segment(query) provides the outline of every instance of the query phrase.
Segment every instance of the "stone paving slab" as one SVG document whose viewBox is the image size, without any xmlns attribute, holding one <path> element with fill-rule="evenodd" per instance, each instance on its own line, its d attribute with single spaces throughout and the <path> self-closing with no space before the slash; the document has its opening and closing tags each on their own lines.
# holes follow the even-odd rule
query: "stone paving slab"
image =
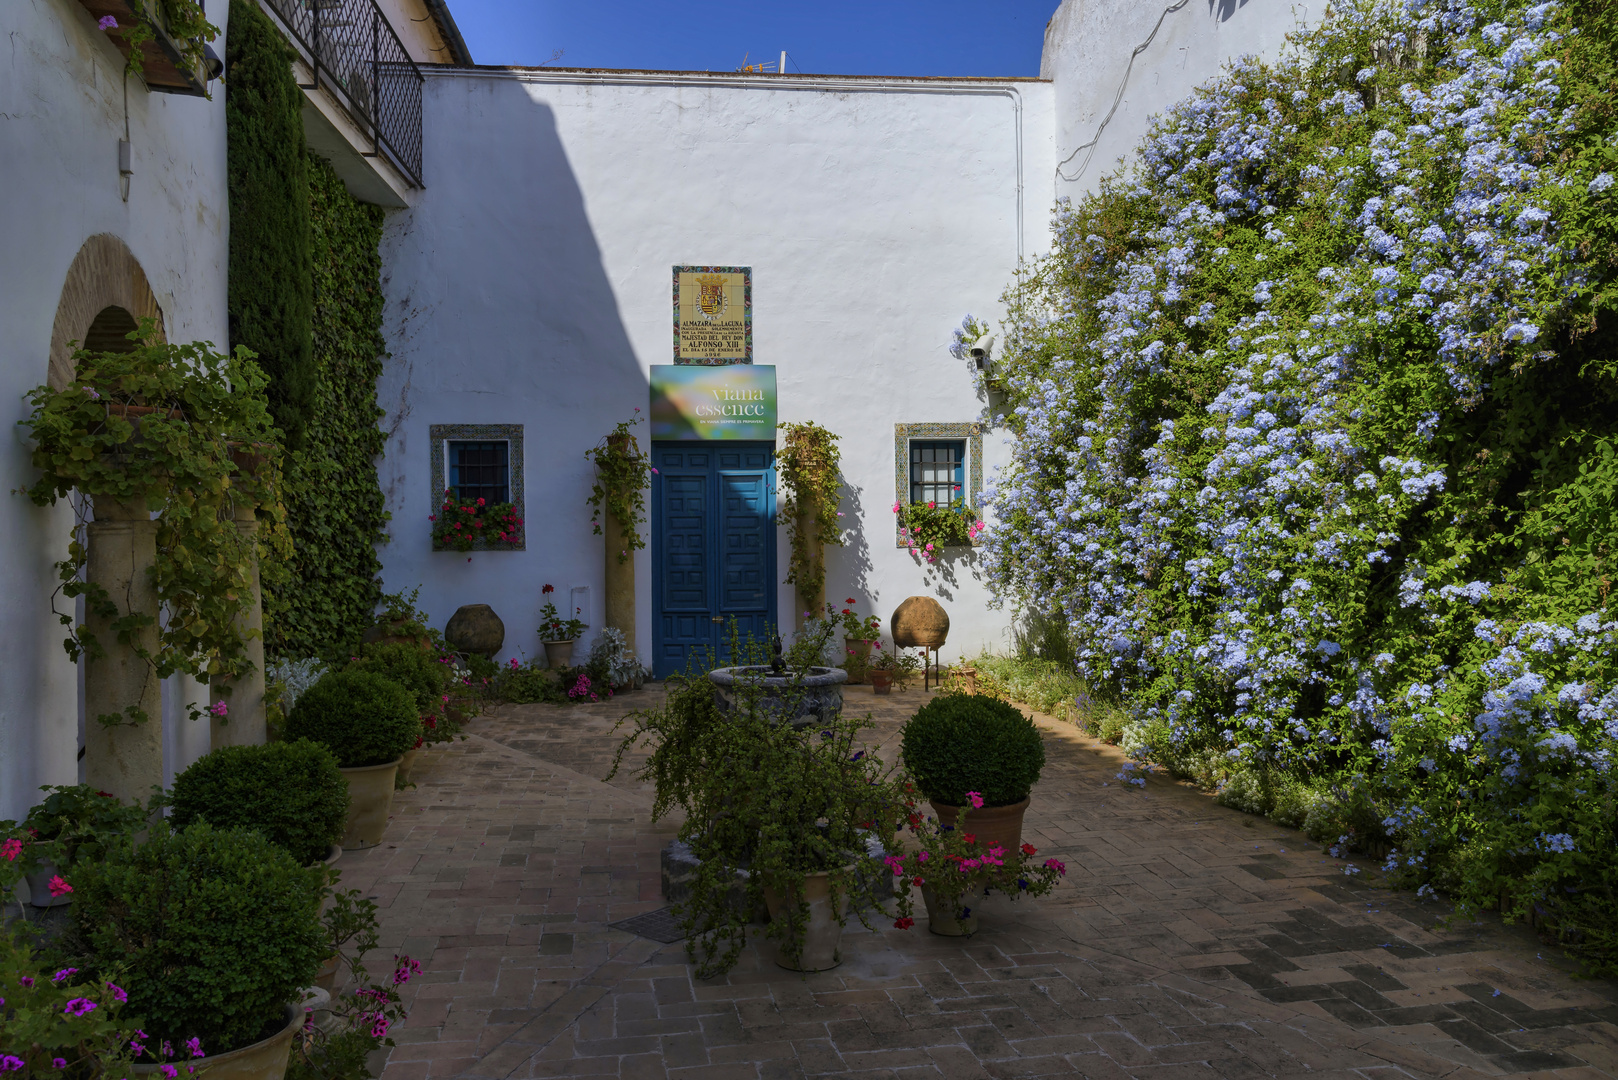
<svg viewBox="0 0 1618 1080">
<path fill-rule="evenodd" d="M 1368 860 L 1352 875 L 1296 832 L 1213 804 L 1207 796 L 1156 775 L 1141 790 L 1119 782 L 1120 752 L 1039 714 L 1049 760 L 1026 819 L 1025 838 L 1068 864 L 1067 882 L 1039 901 L 988 900 L 978 936 L 966 941 L 926 933 L 849 925 L 841 968 L 805 977 L 779 969 L 755 943 L 726 978 L 695 981 L 683 950 L 609 926 L 661 908 L 658 856 L 679 822 L 650 822 L 651 787 L 623 773 L 607 784 L 619 716 L 662 700 L 656 686 L 603 703 L 578 706 L 502 706 L 471 722 L 467 740 L 433 751 L 416 770 L 417 787 L 398 794 L 383 845 L 341 857 L 344 883 L 377 898 L 386 946 L 422 960 L 383 1080 L 523 1080 L 530 1077 L 703 1078 L 1229 1077 L 1618 1077 L 1618 995 L 1609 983 L 1573 979 L 1570 965 L 1526 930 L 1487 921 L 1446 928 L 1446 907 L 1382 888 Z M 896 749 L 898 726 L 930 695 L 918 690 L 881 699 L 853 686 L 846 707 L 872 710 L 875 742 Z"/>
</svg>

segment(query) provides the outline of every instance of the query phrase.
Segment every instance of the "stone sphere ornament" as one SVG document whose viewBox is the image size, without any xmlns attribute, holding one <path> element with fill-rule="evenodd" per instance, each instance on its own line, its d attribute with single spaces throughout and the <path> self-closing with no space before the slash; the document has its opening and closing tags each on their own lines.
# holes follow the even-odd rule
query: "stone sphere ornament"
<svg viewBox="0 0 1618 1080">
<path fill-rule="evenodd" d="M 939 648 L 945 644 L 950 625 L 949 617 L 941 604 L 930 596 L 913 596 L 902 601 L 894 611 L 889 622 L 889 629 L 895 645 L 902 648 Z"/>
<path fill-rule="evenodd" d="M 451 647 L 458 652 L 483 655 L 491 659 L 500 651 L 504 640 L 505 628 L 502 621 L 488 604 L 472 604 L 459 607 L 445 626 L 444 637 Z"/>
</svg>

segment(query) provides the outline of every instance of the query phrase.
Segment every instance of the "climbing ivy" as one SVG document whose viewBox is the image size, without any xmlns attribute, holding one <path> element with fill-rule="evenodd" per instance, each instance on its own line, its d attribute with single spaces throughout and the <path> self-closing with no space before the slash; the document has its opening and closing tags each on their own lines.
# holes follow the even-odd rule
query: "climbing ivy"
<svg viewBox="0 0 1618 1080">
<path fill-rule="evenodd" d="M 826 580 L 822 545 L 841 546 L 843 535 L 839 511 L 841 486 L 839 436 L 811 421 L 807 422 L 783 422 L 779 426 L 785 433 L 777 453 L 777 469 L 783 497 L 778 520 L 790 528 L 791 558 L 786 583 L 796 583 L 803 597 L 820 596 Z"/>
<path fill-rule="evenodd" d="M 651 473 L 650 460 L 641 450 L 631 428 L 641 422 L 639 416 L 617 424 L 613 432 L 604 438 L 601 444 L 586 451 L 585 456 L 596 465 L 596 477 L 587 503 L 592 509 L 593 534 L 603 534 L 603 515 L 610 515 L 620 523 L 625 546 L 616 557 L 621 564 L 629 561 L 631 552 L 646 547 L 640 528 L 645 521 L 645 492 Z"/>
<path fill-rule="evenodd" d="M 301 121 L 302 94 L 292 78 L 288 47 L 256 3 L 232 0 L 227 111 L 231 208 L 230 339 L 255 351 L 268 377 L 271 409 L 288 447 L 284 496 L 294 553 L 264 565 L 267 652 L 274 659 L 296 659 L 345 651 L 371 621 L 379 590 L 376 545 L 383 541 L 387 516 L 375 469 L 383 444 L 375 388 L 384 352 L 379 246 L 383 211 L 353 199 L 327 162 L 306 152 Z"/>
</svg>

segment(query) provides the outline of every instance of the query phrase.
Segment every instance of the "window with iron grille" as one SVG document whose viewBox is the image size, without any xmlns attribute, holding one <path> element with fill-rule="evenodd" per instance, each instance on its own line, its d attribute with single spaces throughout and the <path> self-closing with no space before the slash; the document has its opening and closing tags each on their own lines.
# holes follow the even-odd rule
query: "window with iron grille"
<svg viewBox="0 0 1618 1080">
<path fill-rule="evenodd" d="M 448 485 L 459 499 L 472 502 L 481 498 L 489 505 L 510 502 L 509 444 L 505 441 L 461 441 L 449 440 L 447 444 L 448 472 Z"/>
<path fill-rule="evenodd" d="M 966 440 L 913 440 L 910 444 L 910 502 L 920 504 L 934 502 L 941 506 L 961 505 L 966 501 L 964 488 L 965 482 Z"/>
</svg>

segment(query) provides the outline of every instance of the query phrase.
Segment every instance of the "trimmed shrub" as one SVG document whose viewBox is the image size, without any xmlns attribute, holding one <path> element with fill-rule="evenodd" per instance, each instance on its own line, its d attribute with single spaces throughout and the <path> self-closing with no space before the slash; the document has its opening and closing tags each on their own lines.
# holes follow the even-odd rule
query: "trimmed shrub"
<svg viewBox="0 0 1618 1080">
<path fill-rule="evenodd" d="M 343 835 L 348 807 L 347 783 L 338 770 L 338 760 L 328 748 L 307 739 L 256 746 L 230 746 L 211 751 L 176 777 L 171 795 L 171 826 L 181 831 L 197 820 L 205 820 L 217 828 L 242 828 L 260 832 L 304 866 L 323 859 Z"/>
<path fill-rule="evenodd" d="M 329 748 L 343 769 L 382 764 L 396 759 L 414 746 L 422 731 L 414 697 L 406 688 L 377 673 L 360 670 L 331 671 L 299 698 L 287 720 L 287 738 L 294 740 L 308 738 Z"/>
<path fill-rule="evenodd" d="M 443 697 L 448 688 L 452 673 L 450 665 L 439 661 L 433 651 L 416 644 L 400 642 L 367 644 L 362 647 L 360 658 L 349 664 L 349 669 L 374 672 L 392 680 L 410 691 L 415 700 L 418 713 L 422 715 L 443 712 Z"/>
<path fill-rule="evenodd" d="M 78 942 L 95 971 L 122 970 L 129 998 L 127 1012 L 140 1018 L 154 1048 L 167 1039 L 175 1048 L 195 1036 L 210 1057 L 245 1046 L 282 1027 L 285 1006 L 309 985 L 330 948 L 318 916 L 326 875 L 322 867 L 300 867 L 292 856 L 256 831 L 216 829 L 204 821 L 177 832 L 161 821 L 138 847 L 127 835 L 110 844 L 104 860 L 85 862 L 75 873 L 73 911 Z"/>
<path fill-rule="evenodd" d="M 979 792 L 988 807 L 1015 804 L 1028 796 L 1046 760 L 1041 736 L 1031 720 L 1009 703 L 981 696 L 948 693 L 927 703 L 909 720 L 902 731 L 901 755 L 905 765 L 926 797 L 942 804 L 964 806 L 968 790 Z"/>
</svg>

